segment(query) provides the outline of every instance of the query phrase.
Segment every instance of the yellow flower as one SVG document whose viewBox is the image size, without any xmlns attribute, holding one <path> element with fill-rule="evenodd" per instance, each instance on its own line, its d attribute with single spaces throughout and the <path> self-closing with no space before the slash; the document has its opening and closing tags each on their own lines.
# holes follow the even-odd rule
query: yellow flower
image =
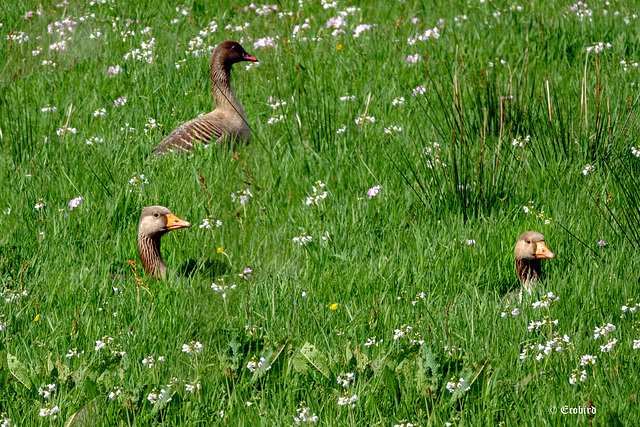
<svg viewBox="0 0 640 427">
<path fill-rule="evenodd" d="M 336 47 L 337 50 L 342 50 L 343 46 L 342 44 L 338 44 Z"/>
<path fill-rule="evenodd" d="M 34 319 L 34 323 L 35 322 L 39 321 L 39 315 L 38 313 Z"/>
<path fill-rule="evenodd" d="M 338 306 L 338 303 L 333 303 L 329 308 L 334 311 L 337 310 Z"/>
<path fill-rule="evenodd" d="M 218 247 L 217 249 L 217 253 L 220 254 L 222 254 L 224 252 L 224 248 L 222 247 Z"/>
</svg>

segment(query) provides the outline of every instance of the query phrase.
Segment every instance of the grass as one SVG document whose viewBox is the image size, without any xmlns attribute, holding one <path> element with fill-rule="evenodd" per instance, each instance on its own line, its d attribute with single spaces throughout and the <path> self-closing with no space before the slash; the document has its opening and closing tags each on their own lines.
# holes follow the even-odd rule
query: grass
<svg viewBox="0 0 640 427">
<path fill-rule="evenodd" d="M 139 425 L 155 424 L 290 425 L 306 411 L 323 425 L 561 424 L 632 425 L 638 424 L 638 314 L 620 310 L 639 303 L 640 160 L 631 149 L 638 146 L 639 43 L 634 12 L 625 2 L 598 3 L 582 19 L 569 2 L 408 2 L 345 4 L 326 9 L 316 2 L 285 2 L 267 16 L 230 2 L 173 4 L 109 1 L 99 5 L 16 2 L 3 6 L 0 54 L 0 191 L 0 291 L 5 302 L 0 308 L 0 413 L 16 425 L 58 424 Z M 187 54 L 189 43 L 214 20 L 218 29 L 201 36 L 200 50 L 226 39 L 237 40 L 261 62 L 259 67 L 234 66 L 232 83 L 253 127 L 252 145 L 239 148 L 237 161 L 227 149 L 207 148 L 186 157 L 146 158 L 151 149 L 177 125 L 213 108 L 207 72 L 209 53 Z M 137 260 L 136 227 L 142 207 L 162 204 L 195 226 L 163 237 L 163 255 L 175 275 L 169 283 L 146 278 L 126 261 Z M 519 316 L 504 318 L 506 293 L 520 288 L 513 266 L 513 247 L 519 234 L 530 229 L 541 231 L 557 259 L 544 263 L 545 279 L 538 291 L 517 304 Z M 345 16 L 344 34 L 333 35 L 325 22 L 350 6 L 361 8 Z M 232 202 L 231 193 L 248 189 L 252 194 L 247 205 Z M 150 50 L 151 62 L 123 57 L 136 49 Z M 440 35 L 410 44 L 406 40 L 436 27 Z M 531 306 L 550 292 L 560 298 L 544 309 Z M 63 34 L 47 25 L 67 19 L 77 23 Z M 610 322 L 617 330 L 594 340 L 594 330 Z M 252 42 L 272 36 L 274 46 L 259 50 Z M 208 216 L 224 225 L 211 229 L 197 227 Z M 536 345 L 556 346 L 560 337 L 563 351 L 539 352 Z M 597 355 L 595 366 L 580 366 L 582 355 Z M 306 198 L 327 190 L 327 197 L 307 206 Z M 531 332 L 527 326 L 546 317 L 550 323 Z M 192 342 L 202 343 L 201 353 L 182 351 Z M 353 32 L 358 24 L 373 25 L 354 39 Z M 82 196 L 81 206 L 69 211 L 69 200 Z M 598 42 L 611 43 L 598 52 L 586 50 Z M 618 340 L 609 353 L 600 350 L 613 337 Z M 57 52 L 49 48 L 64 39 L 67 48 Z M 314 237 L 304 245 L 292 242 L 298 236 Z M 582 414 L 562 414 L 564 408 L 582 408 Z M 411 67 L 405 58 L 416 53 L 421 58 Z M 287 103 L 274 111 L 271 96 Z M 37 389 L 56 385 L 49 398 Z M 367 191 L 379 184 L 380 193 L 368 199 Z M 227 286 L 225 298 L 210 285 Z M 40 411 L 57 407 L 56 419 Z M 112 76 L 108 69 L 118 64 L 123 72 Z M 42 11 L 25 20 L 26 11 Z M 251 268 L 251 279 L 238 275 Z"/>
</svg>

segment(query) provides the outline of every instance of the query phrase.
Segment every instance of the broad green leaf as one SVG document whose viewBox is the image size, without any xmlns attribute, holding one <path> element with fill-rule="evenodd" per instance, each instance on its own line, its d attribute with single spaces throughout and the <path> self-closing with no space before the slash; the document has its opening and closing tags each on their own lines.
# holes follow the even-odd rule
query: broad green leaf
<svg viewBox="0 0 640 427">
<path fill-rule="evenodd" d="M 344 363 L 348 365 L 353 357 L 353 353 L 351 350 L 351 342 L 348 342 L 348 343 L 345 350 L 345 358 Z"/>
<path fill-rule="evenodd" d="M 301 374 L 306 375 L 309 373 L 309 367 L 307 363 L 307 359 L 299 352 L 297 352 L 292 359 L 293 367 L 295 370 Z"/>
<path fill-rule="evenodd" d="M 102 411 L 99 404 L 99 400 L 105 398 L 102 396 L 98 396 L 85 404 L 64 423 L 65 427 L 79 427 L 96 426 L 101 425 L 101 419 L 100 415 Z"/>
<path fill-rule="evenodd" d="M 29 370 L 26 365 L 19 361 L 16 357 L 9 353 L 7 353 L 7 361 L 8 367 L 13 376 L 28 389 L 31 390 L 32 383 L 29 377 Z"/>
<path fill-rule="evenodd" d="M 50 352 L 47 358 L 47 376 L 50 376 L 54 368 L 53 357 L 53 356 Z"/>
<path fill-rule="evenodd" d="M 319 351 L 316 347 L 308 342 L 306 342 L 304 346 L 301 348 L 300 353 L 321 373 L 328 379 L 330 378 L 330 372 L 326 356 Z"/>
</svg>

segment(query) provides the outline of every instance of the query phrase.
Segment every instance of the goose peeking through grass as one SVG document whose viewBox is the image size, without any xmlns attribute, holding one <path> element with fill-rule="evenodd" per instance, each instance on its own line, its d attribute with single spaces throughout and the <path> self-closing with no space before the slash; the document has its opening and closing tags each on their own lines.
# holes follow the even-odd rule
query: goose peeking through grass
<svg viewBox="0 0 640 427">
<path fill-rule="evenodd" d="M 162 206 L 150 206 L 143 209 L 140 217 L 138 231 L 138 246 L 139 254 L 145 273 L 149 276 L 166 279 L 168 270 L 166 265 L 162 258 L 160 249 L 162 236 L 169 231 L 190 227 L 190 223 L 179 218 L 172 214 L 170 210 Z"/>
<path fill-rule="evenodd" d="M 535 231 L 528 231 L 521 234 L 516 243 L 514 253 L 516 271 L 522 284 L 522 288 L 519 293 L 521 294 L 523 289 L 530 293 L 532 292 L 535 285 L 540 279 L 542 274 L 542 268 L 541 261 L 545 259 L 551 259 L 555 258 L 555 254 L 549 250 L 546 244 L 544 236 L 540 233 Z"/>
</svg>

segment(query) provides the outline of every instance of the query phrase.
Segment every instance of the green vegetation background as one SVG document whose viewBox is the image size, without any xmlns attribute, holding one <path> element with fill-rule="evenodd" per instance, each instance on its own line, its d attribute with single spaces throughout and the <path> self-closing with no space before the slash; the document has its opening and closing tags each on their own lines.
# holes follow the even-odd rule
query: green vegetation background
<svg viewBox="0 0 640 427">
<path fill-rule="evenodd" d="M 394 425 L 564 424 L 629 425 L 638 424 L 638 316 L 620 309 L 635 306 L 640 290 L 640 159 L 631 151 L 638 143 L 639 33 L 634 2 L 594 2 L 590 15 L 570 2 L 343 2 L 326 9 L 320 1 L 282 2 L 268 16 L 229 2 L 109 2 L 105 4 L 14 2 L 2 5 L 0 88 L 0 293 L 0 306 L 0 412 L 19 426 L 87 422 L 106 425 L 151 424 L 291 425 L 305 406 L 325 425 Z M 186 55 L 190 43 L 213 20 L 218 29 L 201 37 L 205 47 L 233 38 L 261 61 L 259 67 L 234 66 L 232 83 L 253 128 L 252 145 L 238 148 L 238 161 L 229 150 L 210 147 L 192 155 L 146 159 L 151 149 L 178 124 L 214 109 L 207 72 L 209 54 Z M 175 275 L 169 284 L 145 278 L 140 286 L 127 260 L 137 260 L 136 229 L 142 207 L 163 204 L 194 227 L 164 236 L 162 254 Z M 520 288 L 513 266 L 513 247 L 520 232 L 532 229 L 542 232 L 557 259 L 545 263 L 545 281 L 535 294 L 518 303 L 520 316 L 502 319 L 506 293 Z M 519 358 L 525 346 L 547 343 L 557 335 L 571 342 L 539 360 Z M 325 22 L 349 7 L 360 8 L 345 16 L 344 34 L 333 35 Z M 152 63 L 123 57 L 153 38 Z M 595 406 L 595 416 L 552 414 L 549 407 L 585 407 Z M 317 180 L 325 184 L 328 197 L 317 204 L 304 204 Z M 77 23 L 71 33 L 47 32 L 47 25 L 68 17 Z M 532 308 L 531 303 L 550 291 L 561 299 L 545 310 Z M 246 207 L 232 202 L 230 194 L 248 188 L 253 195 Z M 616 324 L 616 332 L 595 340 L 593 331 L 604 323 Z M 558 324 L 529 332 L 527 325 L 546 316 Z M 406 40 L 436 27 L 440 36 L 409 44 Z M 196 340 L 204 346 L 200 354 L 184 354 L 181 347 Z M 218 230 L 197 227 L 210 215 L 224 224 Z M 58 420 L 38 416 L 41 408 L 59 407 Z M 37 392 L 44 383 L 57 385 L 50 400 Z M 575 369 L 587 371 L 586 382 L 568 383 Z M 584 354 L 598 355 L 596 366 L 579 366 Z M 467 386 L 450 393 L 446 384 L 461 377 Z M 169 392 L 154 405 L 147 397 L 161 388 Z M 345 388 L 335 379 L 354 372 L 356 379 Z M 255 48 L 254 41 L 272 37 L 274 47 Z M 599 349 L 612 337 L 619 341 L 608 354 Z M 143 173 L 149 183 L 133 187 L 129 181 Z M 166 358 L 149 368 L 141 362 L 149 356 Z M 252 373 L 246 364 L 263 357 L 266 362 Z M 67 49 L 56 53 L 49 45 L 67 39 Z M 95 350 L 96 341 L 114 338 L 106 350 Z M 355 406 L 337 404 L 340 397 L 355 396 Z M 292 241 L 302 234 L 314 237 L 306 246 Z M 380 194 L 369 200 L 366 190 L 381 184 Z M 67 203 L 80 195 L 83 204 L 70 211 Z M 361 24 L 373 25 L 354 39 L 354 29 Z M 238 276 L 246 267 L 254 270 L 249 281 Z M 111 77 L 107 68 L 118 65 L 124 72 Z M 405 58 L 416 53 L 421 59 L 411 67 Z M 270 97 L 287 103 L 274 111 Z M 185 385 L 200 382 L 200 388 L 190 394 Z M 210 286 L 229 286 L 224 297 Z M 602 53 L 586 50 L 604 41 Z M 128 100 L 121 108 L 113 105 L 120 96 Z M 376 120 L 355 124 L 363 114 Z M 26 11 L 42 11 L 26 20 Z M 421 84 L 427 92 L 412 96 Z M 30 40 L 14 38 L 21 30 Z M 64 357 L 75 347 L 79 356 Z M 392 125 L 403 130 L 384 133 Z"/>
</svg>

